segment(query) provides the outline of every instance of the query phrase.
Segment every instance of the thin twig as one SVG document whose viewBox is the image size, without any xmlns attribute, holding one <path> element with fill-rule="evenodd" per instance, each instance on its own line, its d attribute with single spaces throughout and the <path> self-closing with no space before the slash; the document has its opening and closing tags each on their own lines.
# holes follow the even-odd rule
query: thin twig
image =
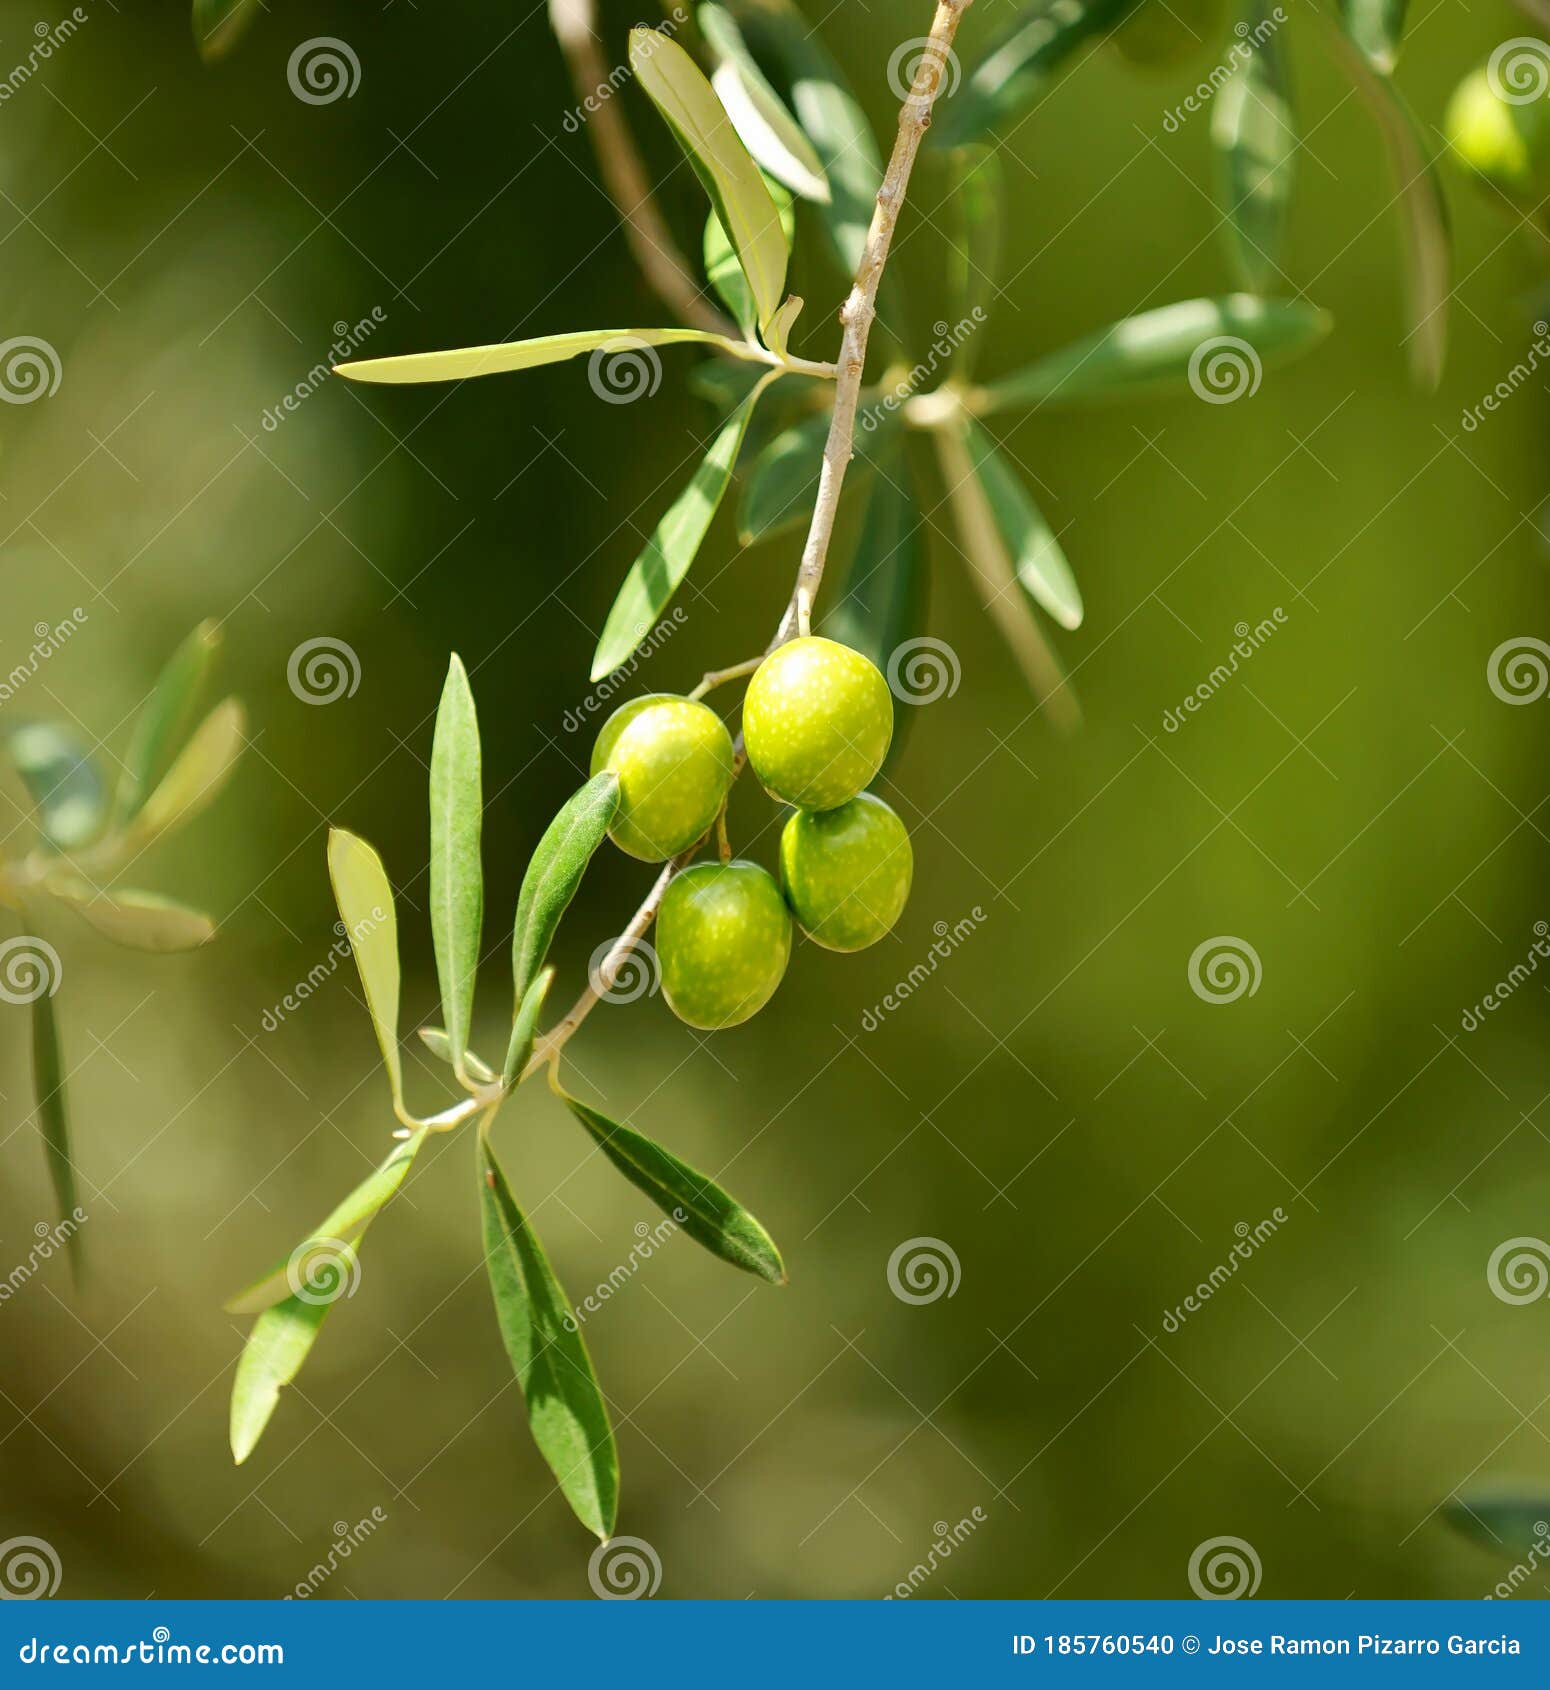
<svg viewBox="0 0 1550 1690">
<path fill-rule="evenodd" d="M 937 96 L 947 77 L 949 52 L 960 21 L 972 0 L 937 0 L 931 31 L 916 64 L 911 89 L 902 106 L 893 150 L 880 187 L 855 282 L 839 316 L 843 331 L 832 418 L 823 457 L 818 494 L 794 590 L 771 645 L 771 651 L 807 628 L 811 609 L 822 580 L 845 474 L 854 449 L 854 430 L 870 331 L 875 317 L 877 293 L 912 169 Z M 703 839 L 664 865 L 650 891 L 566 1017 L 541 1039 L 522 1079 L 554 1060 L 602 996 L 610 991 L 623 965 L 648 930 L 673 879 L 701 850 Z M 550 0 L 551 11 L 590 12 L 590 0 Z M 746 761 L 741 735 L 735 746 L 733 781 Z"/>
</svg>

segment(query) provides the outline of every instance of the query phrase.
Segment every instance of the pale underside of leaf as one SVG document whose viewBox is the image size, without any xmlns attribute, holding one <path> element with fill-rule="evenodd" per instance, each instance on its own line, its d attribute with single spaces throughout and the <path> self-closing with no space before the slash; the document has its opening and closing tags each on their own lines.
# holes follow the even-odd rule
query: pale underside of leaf
<svg viewBox="0 0 1550 1690">
<path fill-rule="evenodd" d="M 445 1026 L 456 1070 L 461 1074 L 469 1034 L 482 929 L 483 887 L 480 845 L 482 822 L 481 755 L 476 713 L 464 665 L 454 653 L 438 710 L 430 767 L 431 854 L 430 859 L 430 914 Z"/>
<path fill-rule="evenodd" d="M 137 852 L 153 840 L 190 821 L 214 800 L 230 775 L 245 745 L 245 713 L 240 701 L 230 697 L 216 706 L 205 718 L 124 832 L 126 851 Z"/>
<path fill-rule="evenodd" d="M 391 887 L 379 854 L 364 840 L 342 828 L 332 828 L 328 840 L 328 866 L 335 899 L 357 968 L 396 1106 L 402 1103 L 402 1076 L 398 1034 L 400 991 L 400 968 L 395 904 Z"/>
<path fill-rule="evenodd" d="M 532 368 L 564 361 L 589 352 L 695 343 L 711 345 L 744 358 L 750 350 L 740 342 L 709 331 L 684 328 L 636 328 L 580 331 L 526 340 L 336 364 L 335 373 L 356 381 L 375 383 L 410 383 L 456 381 Z"/>
<path fill-rule="evenodd" d="M 152 893 L 125 889 L 104 890 L 79 879 L 57 874 L 44 881 L 44 891 L 69 906 L 106 938 L 130 948 L 160 954 L 193 950 L 213 938 L 215 927 L 208 915 Z"/>
<path fill-rule="evenodd" d="M 1211 128 L 1219 192 L 1230 256 L 1245 287 L 1263 295 L 1280 279 L 1287 220 L 1295 182 L 1299 144 L 1284 57 L 1275 39 L 1268 37 L 1256 45 L 1239 45 L 1232 74 L 1219 90 L 1213 106 Z M 1259 28 L 1273 27 L 1264 11 L 1255 11 L 1248 19 Z"/>
<path fill-rule="evenodd" d="M 444 1029 L 429 1026 L 418 1029 L 418 1036 L 432 1053 L 450 1066 L 453 1060 L 451 1046 Z M 493 1083 L 497 1077 L 494 1071 L 470 1050 L 465 1052 L 465 1066 L 470 1077 L 482 1084 Z"/>
<path fill-rule="evenodd" d="M 757 65 L 730 14 L 717 4 L 700 5 L 697 14 L 703 34 L 717 62 L 711 83 L 744 143 L 758 165 L 801 197 L 826 204 L 831 196 L 821 162 L 808 138 Z"/>
</svg>

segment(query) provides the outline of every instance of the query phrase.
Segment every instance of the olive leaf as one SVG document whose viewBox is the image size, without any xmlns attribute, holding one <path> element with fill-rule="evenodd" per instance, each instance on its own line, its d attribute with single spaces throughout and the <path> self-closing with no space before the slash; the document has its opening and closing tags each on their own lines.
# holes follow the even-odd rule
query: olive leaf
<svg viewBox="0 0 1550 1690">
<path fill-rule="evenodd" d="M 1341 0 L 1340 15 L 1346 33 L 1376 71 L 1386 76 L 1392 73 L 1396 64 L 1407 11 L 1407 0 Z"/>
<path fill-rule="evenodd" d="M 1245 288 L 1262 295 L 1279 275 L 1299 144 L 1286 61 L 1274 36 L 1274 26 L 1263 0 L 1256 0 L 1240 26 L 1246 30 L 1245 40 L 1233 48 L 1234 69 L 1216 95 L 1210 124 L 1218 187 L 1230 257 Z"/>
<path fill-rule="evenodd" d="M 400 968 L 395 905 L 392 889 L 378 852 L 366 841 L 343 828 L 330 828 L 327 849 L 329 872 L 337 907 L 356 963 L 372 1024 L 389 1078 L 395 1106 L 401 1106 L 403 1093 L 398 1031 L 400 991 Z"/>
<path fill-rule="evenodd" d="M 999 153 L 993 148 L 976 145 L 959 149 L 954 155 L 955 179 L 952 198 L 958 212 L 960 227 L 950 247 L 948 283 L 962 337 L 954 348 L 954 379 L 965 384 L 972 369 L 978 329 L 988 314 L 1000 268 L 1001 217 L 1004 189 Z"/>
<path fill-rule="evenodd" d="M 730 1264 L 774 1284 L 785 1285 L 788 1276 L 776 1245 L 760 1222 L 717 1183 L 655 1142 L 574 1098 L 561 1088 L 551 1071 L 551 1087 L 619 1171 L 701 1245 Z"/>
<path fill-rule="evenodd" d="M 554 968 L 544 968 L 531 982 L 518 1005 L 503 1067 L 502 1083 L 508 1088 L 519 1082 L 532 1054 L 536 1040 L 538 1021 L 555 975 Z"/>
<path fill-rule="evenodd" d="M 75 851 L 98 836 L 107 818 L 108 806 L 106 787 L 88 744 L 74 729 L 54 722 L 39 722 L 14 729 L 5 740 L 5 753 L 25 786 L 35 807 L 37 823 L 46 843 L 57 851 Z"/>
<path fill-rule="evenodd" d="M 532 1436 L 577 1518 L 602 1540 L 611 1536 L 617 1515 L 619 1480 L 617 1453 L 607 1410 L 574 1314 L 487 1141 L 480 1138 L 481 1192 L 484 1249 L 499 1329 L 526 1405 Z"/>
<path fill-rule="evenodd" d="M 1550 1493 L 1527 1486 L 1517 1489 L 1494 1488 L 1471 1492 L 1442 1504 L 1442 1517 L 1460 1534 L 1484 1548 L 1506 1556 L 1529 1557 L 1532 1564 L 1543 1557 L 1543 1546 L 1550 1533 Z"/>
<path fill-rule="evenodd" d="M 664 33 L 638 27 L 630 32 L 629 56 L 636 78 L 668 125 L 702 183 L 738 257 L 752 294 L 758 323 L 762 328 L 783 300 L 788 251 L 776 204 L 714 89 L 685 50 Z"/>
<path fill-rule="evenodd" d="M 105 937 L 127 947 L 154 953 L 170 953 L 190 950 L 207 943 L 216 930 L 210 916 L 153 893 L 126 889 L 101 889 L 73 876 L 53 875 L 43 881 L 43 891 L 71 908 Z"/>
<path fill-rule="evenodd" d="M 831 196 L 822 165 L 812 145 L 754 60 L 733 18 L 721 5 L 701 4 L 696 13 L 701 33 L 716 62 L 711 82 L 739 136 L 759 167 L 804 199 L 826 204 Z"/>
<path fill-rule="evenodd" d="M 1010 469 L 986 430 L 971 422 L 963 432 L 969 455 L 1020 586 L 1062 627 L 1071 631 L 1082 623 L 1083 607 L 1079 590 L 1058 540 L 1016 474 Z"/>
<path fill-rule="evenodd" d="M 230 697 L 216 706 L 206 717 L 124 831 L 123 850 L 132 855 L 157 838 L 182 825 L 206 808 L 220 792 L 241 754 L 245 741 L 245 712 L 239 700 Z"/>
<path fill-rule="evenodd" d="M 418 1030 L 418 1036 L 432 1053 L 450 1066 L 453 1061 L 451 1045 L 444 1030 L 438 1027 L 423 1027 Z M 494 1083 L 497 1077 L 494 1071 L 472 1051 L 467 1050 L 464 1057 L 466 1071 L 472 1079 L 482 1084 Z"/>
<path fill-rule="evenodd" d="M 768 539 L 809 518 L 814 503 L 831 422 L 831 412 L 823 411 L 799 421 L 775 436 L 754 461 L 740 499 L 737 520 L 740 541 L 744 546 Z M 859 408 L 854 432 L 855 456 L 845 486 L 858 485 L 871 470 L 876 444 L 893 419 L 889 406 L 880 401 Z"/>
<path fill-rule="evenodd" d="M 163 668 L 139 714 L 124 761 L 115 800 L 117 819 L 127 822 L 137 812 L 177 746 L 181 744 L 221 643 L 220 631 L 213 621 L 205 620 L 186 636 Z"/>
<path fill-rule="evenodd" d="M 941 102 L 930 135 L 930 145 L 954 147 L 978 140 L 1028 106 L 1047 78 L 1080 46 L 1117 23 L 1137 0 L 1038 0 L 1022 9 L 988 44 L 977 66 L 949 100 Z"/>
<path fill-rule="evenodd" d="M 61 1221 L 73 1221 L 77 1211 L 77 1193 L 71 1147 L 66 1091 L 60 1040 L 53 1004 L 53 989 L 57 989 L 57 976 L 51 976 L 47 988 L 39 991 L 32 1003 L 32 1047 L 34 1086 L 39 1124 L 45 1147 L 46 1159 Z M 83 1242 L 78 1227 L 72 1227 L 67 1240 L 73 1275 L 78 1284 L 84 1268 Z"/>
<path fill-rule="evenodd" d="M 394 1147 L 387 1159 L 280 1266 L 226 1304 L 229 1313 L 259 1311 L 236 1368 L 230 1408 L 229 1437 L 235 1463 L 242 1465 L 257 1444 L 277 1404 L 280 1390 L 294 1380 L 312 1347 L 324 1317 L 340 1293 L 349 1294 L 358 1273 L 356 1247 L 373 1218 L 398 1189 L 428 1135 L 423 1130 Z M 309 1270 L 319 1278 L 309 1281 Z"/>
<path fill-rule="evenodd" d="M 601 680 L 623 664 L 658 620 L 691 566 L 730 481 L 752 413 L 767 385 L 779 373 L 771 370 L 725 422 L 687 487 L 667 510 L 627 574 L 611 608 L 593 660 L 590 679 Z"/>
<path fill-rule="evenodd" d="M 617 347 L 659 346 L 694 343 L 711 345 L 742 358 L 750 350 L 733 339 L 705 330 L 682 328 L 638 328 L 579 331 L 515 342 L 346 362 L 334 366 L 334 373 L 356 381 L 393 384 L 468 380 L 483 375 L 506 373 L 565 361 L 584 353 Z"/>
<path fill-rule="evenodd" d="M 475 707 L 462 660 L 453 653 L 437 714 L 430 767 L 430 916 L 446 1032 L 456 1072 L 462 1076 L 471 1020 L 482 928 L 483 888 L 480 846 L 482 819 L 481 752 Z"/>
<path fill-rule="evenodd" d="M 860 264 L 878 190 L 883 179 L 882 163 L 868 122 L 839 69 L 804 18 L 788 0 L 763 0 L 756 6 L 745 0 L 736 9 L 745 32 L 753 30 L 783 67 L 790 83 L 791 103 L 802 130 L 811 141 L 829 188 L 829 200 L 821 208 L 824 229 L 841 267 L 852 276 Z"/>
<path fill-rule="evenodd" d="M 714 209 L 707 214 L 703 238 L 703 256 L 707 278 L 734 318 L 747 334 L 752 335 L 757 327 L 757 309 L 736 253 Z M 794 209 L 791 195 L 779 183 L 767 181 L 766 185 L 779 210 L 782 230 L 789 250 L 794 236 Z M 759 378 L 753 373 L 748 386 Z M 735 369 L 739 366 L 722 366 Z"/>
<path fill-rule="evenodd" d="M 205 63 L 214 63 L 227 55 L 235 46 L 261 8 L 259 0 L 193 0 L 192 15 L 193 34 L 200 57 Z"/>
<path fill-rule="evenodd" d="M 1210 343 L 1226 337 L 1243 343 L 1261 363 L 1289 357 L 1319 342 L 1329 331 L 1332 321 L 1326 312 L 1304 301 L 1263 299 L 1237 294 L 1179 302 L 1125 318 L 979 390 L 975 406 L 977 414 L 1048 404 L 1076 403 L 1158 389 L 1189 387 L 1198 374 L 1197 354 L 1210 355 Z"/>
<path fill-rule="evenodd" d="M 560 923 L 612 821 L 619 805 L 619 777 L 605 770 L 587 781 L 562 807 L 541 838 L 531 858 L 520 889 L 514 922 L 512 954 L 516 1006 L 521 1002 L 542 967 Z"/>
</svg>

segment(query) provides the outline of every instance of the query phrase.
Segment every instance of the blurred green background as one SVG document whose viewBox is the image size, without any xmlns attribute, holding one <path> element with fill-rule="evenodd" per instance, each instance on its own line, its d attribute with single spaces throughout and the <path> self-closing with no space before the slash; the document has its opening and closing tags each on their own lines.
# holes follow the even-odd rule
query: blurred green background
<svg viewBox="0 0 1550 1690">
<path fill-rule="evenodd" d="M 1545 634 L 1546 401 L 1540 376 L 1472 434 L 1459 419 L 1527 350 L 1543 262 L 1450 172 L 1458 260 L 1447 372 L 1434 398 L 1407 381 L 1396 231 L 1376 132 L 1298 16 L 1287 29 L 1307 135 L 1288 276 L 1337 321 L 1331 339 L 1232 406 L 1166 398 L 999 423 L 1079 572 L 1089 616 L 1060 646 L 1087 714 L 1072 738 L 1049 729 L 979 607 L 933 494 L 931 630 L 960 660 L 958 692 L 920 710 L 885 789 L 913 827 L 917 888 L 895 936 L 852 959 L 802 948 L 768 1012 L 707 1043 L 652 998 L 599 1012 L 572 1048 L 576 1086 L 726 1180 L 781 1240 L 792 1283 L 777 1293 L 674 1241 L 586 1326 L 625 1468 L 620 1529 L 655 1547 L 667 1596 L 883 1596 L 926 1555 L 942 1523 L 985 1516 L 921 1596 L 1182 1596 L 1196 1545 L 1229 1534 L 1255 1546 L 1267 1596 L 1484 1595 L 1504 1568 L 1432 1518 L 1439 1502 L 1488 1478 L 1550 1479 L 1550 1307 L 1492 1296 L 1485 1264 L 1501 1241 L 1550 1229 L 1550 1010 L 1537 979 L 1468 1034 L 1460 1019 L 1529 949 L 1549 909 L 1546 706 L 1508 707 L 1487 686 L 1487 658 L 1505 640 Z M 335 943 L 323 837 L 339 821 L 379 845 L 402 900 L 406 1031 L 438 1015 L 424 904 L 430 719 L 451 648 L 470 667 L 485 739 L 488 970 L 477 1024 L 494 1047 L 509 1016 L 503 943 L 526 853 L 587 765 L 591 731 L 567 731 L 614 588 L 714 422 L 676 351 L 649 401 L 600 405 L 580 363 L 443 390 L 320 388 L 273 430 L 262 419 L 352 324 L 380 309 L 372 355 L 664 319 L 629 265 L 541 10 L 446 2 L 436 8 L 275 4 L 226 64 L 200 65 L 183 8 L 100 9 L 0 111 L 0 224 L 7 328 L 58 348 L 59 393 L 0 415 L 5 667 L 79 604 L 88 620 L 4 711 L 70 718 L 116 750 L 166 651 L 202 616 L 223 621 L 225 676 L 251 707 L 252 751 L 220 805 L 160 859 L 156 884 L 219 912 L 219 941 L 192 958 L 134 958 L 75 928 L 53 932 L 93 1275 L 78 1295 L 57 1258 L 0 1315 L 0 1532 L 51 1542 L 69 1595 L 282 1595 L 374 1508 L 386 1518 L 318 1591 L 325 1596 L 586 1596 L 589 1547 L 529 1441 L 481 1272 L 471 1143 L 439 1140 L 369 1239 L 359 1295 L 338 1308 L 248 1466 L 230 1465 L 225 1408 L 244 1327 L 220 1302 L 304 1234 L 385 1150 L 392 1121 L 368 1020 L 347 966 L 270 1032 L 265 1016 Z M 1162 121 L 1213 60 L 1148 77 L 1101 50 L 1059 81 L 1006 139 L 1009 253 L 978 368 L 991 375 L 1134 310 L 1226 289 L 1203 113 L 1168 135 Z M 575 1298 L 624 1260 L 648 1212 L 541 1090 L 506 1110 L 497 1132 L 512 1180 Z M 689 613 L 634 682 L 674 690 L 761 647 L 791 583 L 798 538 L 741 553 L 724 514 L 681 601 Z M 51 1204 L 31 1109 L 25 1011 L 0 1017 L 5 1144 L 0 1259 L 21 1262 Z M 1417 8 L 1401 78 L 1432 143 L 1453 82 L 1522 21 L 1505 5 Z M 946 174 L 924 160 L 896 253 L 917 343 L 943 310 Z M 854 6 L 822 25 L 883 135 L 893 124 L 886 55 L 927 13 Z M 559 1003 L 638 900 L 647 872 L 604 851 L 564 929 Z M 363 68 L 354 97 L 312 108 L 286 87 L 291 50 L 318 34 L 348 39 Z M 912 1237 L 943 1240 L 962 1264 L 956 1293 L 916 1307 L 889 1290 L 889 1255 Z M 291 651 L 326 635 L 359 655 L 355 694 L 320 708 L 287 686 Z M 809 300 L 801 351 L 832 357 L 842 283 L 805 229 L 792 285 Z M 1189 989 L 1190 954 L 1220 934 L 1254 947 L 1259 991 L 1216 1005 Z M 1278 606 L 1276 633 L 1177 733 L 1163 717 Z M 1285 1222 L 1207 1305 L 1168 1331 L 1164 1317 L 1277 1208 Z M 892 1014 L 866 1016 L 976 906 L 974 933 Z M 772 861 L 773 809 L 744 790 L 732 817 L 739 850 Z M 663 202 L 686 243 L 704 214 L 689 172 L 673 174 Z M 633 88 L 620 98 L 658 166 L 671 145 Z M 36 17 L 5 8 L 0 62 L 25 59 Z M 452 1098 L 411 1044 L 412 1101 L 427 1110 Z M 1009 7 L 979 0 L 960 41 L 968 60 Z M 608 7 L 610 64 L 635 14 Z"/>
</svg>

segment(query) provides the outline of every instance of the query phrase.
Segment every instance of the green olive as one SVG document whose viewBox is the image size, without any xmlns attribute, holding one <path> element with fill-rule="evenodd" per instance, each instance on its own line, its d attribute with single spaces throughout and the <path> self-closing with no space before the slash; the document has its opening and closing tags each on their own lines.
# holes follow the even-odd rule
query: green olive
<svg viewBox="0 0 1550 1690">
<path fill-rule="evenodd" d="M 770 794 L 801 809 L 827 810 L 845 803 L 868 785 L 881 766 L 892 737 L 893 703 L 886 680 L 874 664 L 852 648 L 821 637 L 807 636 L 788 642 L 765 659 L 750 681 L 744 701 L 742 723 L 749 764 Z"/>
<path fill-rule="evenodd" d="M 1543 193 L 1550 153 L 1550 101 L 1543 96 L 1519 101 L 1502 77 L 1512 74 L 1508 64 L 1494 72 L 1485 66 L 1471 73 L 1457 87 L 1446 108 L 1444 130 L 1453 158 L 1483 184 L 1517 199 L 1539 199 Z"/>
<path fill-rule="evenodd" d="M 664 861 L 704 837 L 726 798 L 732 780 L 733 748 L 725 724 L 707 705 L 680 696 L 654 693 L 628 702 L 615 711 L 600 730 L 592 755 L 591 774 L 609 770 L 620 778 L 620 802 L 608 834 L 629 855 L 650 862 Z"/>
<path fill-rule="evenodd" d="M 840 953 L 858 951 L 880 940 L 895 924 L 907 900 L 912 880 L 913 858 L 907 831 L 895 811 L 879 797 L 865 792 L 840 807 L 826 812 L 797 812 L 785 823 L 780 846 L 781 881 L 788 901 L 800 925 L 817 944 Z"/>
<path fill-rule="evenodd" d="M 672 1011 L 689 1025 L 706 1031 L 732 1027 L 750 1018 L 769 1001 L 785 973 L 791 946 L 792 920 L 775 880 L 763 867 L 748 861 L 697 864 L 671 880 L 658 913 L 657 948 L 664 994 Z"/>
</svg>

